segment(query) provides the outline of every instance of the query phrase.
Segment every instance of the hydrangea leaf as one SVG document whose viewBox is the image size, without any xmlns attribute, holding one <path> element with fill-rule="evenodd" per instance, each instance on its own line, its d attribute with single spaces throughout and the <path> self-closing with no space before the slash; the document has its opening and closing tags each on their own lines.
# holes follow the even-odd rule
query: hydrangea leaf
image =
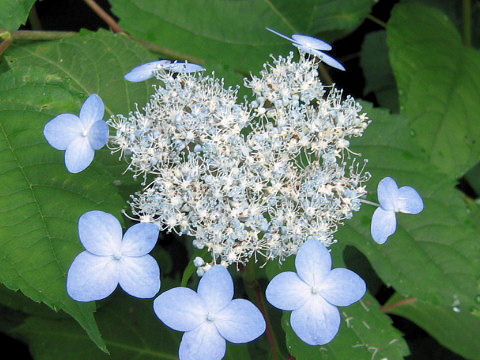
<svg viewBox="0 0 480 360">
<path fill-rule="evenodd" d="M 151 300 L 142 300 L 131 298 L 118 294 L 108 304 L 97 311 L 96 317 L 106 344 L 110 352 L 110 356 L 99 351 L 75 322 L 70 319 L 52 319 L 41 317 L 30 317 L 21 325 L 10 331 L 11 335 L 25 339 L 34 358 L 49 360 L 58 359 L 59 354 L 68 353 L 68 358 L 74 360 L 89 359 L 93 360 L 108 359 L 148 359 L 171 360 L 178 359 L 177 355 L 181 334 L 171 330 L 161 324 L 153 313 Z"/>
<path fill-rule="evenodd" d="M 408 346 L 402 336 L 401 332 L 394 328 L 390 318 L 380 311 L 380 307 L 373 296 L 367 293 L 362 300 L 347 307 L 338 307 L 342 316 L 342 321 L 339 332 L 335 338 L 329 344 L 322 346 L 310 346 L 301 341 L 292 329 L 289 321 L 291 312 L 283 312 L 281 324 L 286 336 L 286 343 L 288 351 L 298 360 L 316 359 L 337 360 L 350 359 L 371 360 L 373 356 L 380 358 L 386 358 L 394 360 L 400 360 L 409 354 Z M 266 274 L 269 279 L 284 271 L 295 271 L 294 256 L 290 256 L 280 266 L 277 261 L 270 261 L 266 267 Z M 344 246 L 341 242 L 332 246 L 333 268 L 346 267 L 343 260 Z"/>
<path fill-rule="evenodd" d="M 441 344 L 446 347 L 468 359 L 476 360 L 480 359 L 480 344 L 477 340 L 480 332 L 480 318 L 473 315 L 468 312 L 454 312 L 450 306 L 438 306 L 420 301 L 416 301 L 390 308 L 388 307 L 406 299 L 396 293 L 385 305 L 385 307 L 389 313 L 405 317 L 411 320 L 430 334 Z M 477 304 L 477 311 L 480 307 Z"/>
<path fill-rule="evenodd" d="M 80 35 L 66 38 L 59 41 L 43 42 L 20 46 L 11 45 L 5 56 L 10 69 L 27 69 L 33 66 L 41 67 L 53 78 L 62 83 L 72 92 L 87 96 L 94 93 L 98 94 L 105 104 L 105 118 L 117 113 L 127 113 L 135 108 L 135 103 L 144 104 L 152 92 L 150 81 L 134 84 L 124 80 L 123 76 L 136 65 L 154 60 L 152 54 L 133 41 L 122 35 L 115 35 L 104 30 L 96 32 L 82 31 Z M 74 111 L 78 114 L 80 107 Z M 79 105 L 83 102 L 79 100 Z"/>
<path fill-rule="evenodd" d="M 25 24 L 31 9 L 35 2 L 35 0 L 0 0 L 0 29 L 14 30 L 18 29 L 21 25 Z"/>
<path fill-rule="evenodd" d="M 478 233 L 471 221 L 469 211 L 460 192 L 455 189 L 456 182 L 445 178 L 436 168 L 428 164 L 428 158 L 418 147 L 405 119 L 397 115 L 391 115 L 385 110 L 366 108 L 373 121 L 362 138 L 351 142 L 353 150 L 361 153 L 369 159 L 368 169 L 373 175 L 367 186 L 372 200 L 376 201 L 375 192 L 378 181 L 386 176 L 392 176 L 400 186 L 407 185 L 414 187 L 424 199 L 425 210 L 417 215 L 397 214 L 398 225 L 396 233 L 390 237 L 386 244 L 379 246 L 372 239 L 370 233 L 370 224 L 374 207 L 366 205 L 336 234 L 338 240 L 354 246 L 366 256 L 377 273 L 384 282 L 406 297 L 415 297 L 432 304 L 452 307 L 455 303 L 463 311 L 468 311 L 478 293 L 477 277 L 480 272 L 480 266 Z"/>
<path fill-rule="evenodd" d="M 460 35 L 455 27 L 441 11 L 415 2 L 410 2 L 397 5 L 387 26 L 387 41 L 390 51 L 389 55 L 399 90 L 400 110 L 409 121 L 419 143 L 430 161 L 451 178 L 457 178 L 463 174 L 479 160 L 478 155 L 480 151 L 480 124 L 478 116 L 480 112 L 480 51 L 464 46 Z"/>
<path fill-rule="evenodd" d="M 118 292 L 107 304 L 97 311 L 96 317 L 106 343 L 110 352 L 110 356 L 99 351 L 91 342 L 79 326 L 70 319 L 54 319 L 37 316 L 30 316 L 24 323 L 9 331 L 11 335 L 24 339 L 28 343 L 34 358 L 49 360 L 58 359 L 58 354 L 64 354 L 68 352 L 68 358 L 74 360 L 81 360 L 87 358 L 93 360 L 109 359 L 168 360 L 178 359 L 178 348 L 182 334 L 166 327 L 153 315 L 151 300 L 142 300 L 131 298 Z M 227 344 L 226 360 L 243 359 L 251 359 L 246 345 Z"/>
<path fill-rule="evenodd" d="M 365 78 L 365 84 L 364 93 L 365 95 L 373 92 L 380 106 L 390 109 L 393 112 L 399 112 L 398 94 L 392 69 L 388 57 L 388 50 L 386 42 L 386 33 L 383 29 L 382 31 L 372 32 L 367 34 L 362 45 L 360 61 Z"/>
<path fill-rule="evenodd" d="M 8 60 L 12 70 L 2 74 L 0 82 L 0 121 L 1 131 L 0 174 L 2 186 L 0 197 L 3 213 L 0 229 L 1 248 L 0 279 L 8 288 L 21 291 L 33 300 L 43 302 L 55 309 L 62 309 L 74 317 L 101 349 L 105 348 L 93 316 L 95 304 L 80 304 L 69 298 L 65 289 L 66 273 L 73 259 L 82 249 L 77 233 L 78 218 L 86 211 L 98 209 L 112 213 L 121 218 L 120 212 L 125 203 L 119 195 L 114 180 L 125 166 L 109 166 L 118 161 L 105 149 L 96 154 L 94 163 L 84 172 L 73 175 L 66 172 L 63 152 L 50 148 L 43 136 L 43 125 L 58 114 L 66 112 L 77 113 L 87 95 L 96 92 L 109 101 L 108 112 L 127 111 L 134 101 L 147 97 L 148 86 L 142 85 L 137 89 L 124 84 L 123 73 L 132 66 L 132 61 L 141 58 L 142 48 L 125 38 L 101 32 L 97 34 L 87 34 L 63 41 L 30 45 L 9 51 Z M 101 67 L 96 62 L 102 57 L 108 66 Z M 98 70 L 97 74 L 89 71 L 88 67 Z"/>
<path fill-rule="evenodd" d="M 265 25 L 289 35 L 296 33 L 314 35 L 320 33 L 339 31 L 350 31 L 360 24 L 373 6 L 375 0 L 348 1 L 310 0 L 302 2 L 301 6 L 294 2 L 287 0 L 264 1 L 260 0 L 246 1 L 224 0 L 184 0 L 172 2 L 165 0 L 111 0 L 112 10 L 120 19 L 120 25 L 132 35 L 143 40 L 155 43 L 165 49 L 165 54 L 182 58 L 189 57 L 195 62 L 217 62 L 221 58 L 223 64 L 230 66 L 235 70 L 246 74 L 252 70 L 261 66 L 270 53 L 276 53 L 280 50 L 295 50 L 288 42 L 276 37 L 265 30 Z"/>
</svg>

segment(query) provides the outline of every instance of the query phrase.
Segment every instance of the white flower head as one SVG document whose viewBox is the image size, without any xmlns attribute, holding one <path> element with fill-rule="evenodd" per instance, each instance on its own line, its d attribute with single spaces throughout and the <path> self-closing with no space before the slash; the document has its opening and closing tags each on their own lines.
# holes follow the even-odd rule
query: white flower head
<svg viewBox="0 0 480 360">
<path fill-rule="evenodd" d="M 58 115 L 46 124 L 44 130 L 44 135 L 49 144 L 56 149 L 61 150 L 66 150 L 65 155 L 65 164 L 68 171 L 72 173 L 77 173 L 82 171 L 88 167 L 94 158 L 94 151 L 102 148 L 106 143 L 108 139 L 109 130 L 106 122 L 102 120 L 104 115 L 104 105 L 100 97 L 95 94 L 91 94 L 87 99 L 82 106 L 79 116 L 67 113 Z"/>
<path fill-rule="evenodd" d="M 396 230 L 396 217 L 395 213 L 399 212 L 411 214 L 417 214 L 423 211 L 424 206 L 422 198 L 415 189 L 409 186 L 398 187 L 394 179 L 390 177 L 386 177 L 379 182 L 377 189 L 377 193 L 380 206 L 375 211 L 372 218 L 371 229 L 371 234 L 375 242 L 382 244 L 386 242 L 389 236 L 393 234 Z"/>
<path fill-rule="evenodd" d="M 199 283 L 197 292 L 185 287 L 177 287 L 164 292 L 154 300 L 154 310 L 159 319 L 166 325 L 175 330 L 184 332 L 179 350 L 179 360 L 219 360 L 224 357 L 226 349 L 226 340 L 235 343 L 244 343 L 252 341 L 264 333 L 266 325 L 261 312 L 249 301 L 242 299 L 232 300 L 234 292 L 232 278 L 224 266 L 216 265 L 211 268 L 204 274 Z"/>
<path fill-rule="evenodd" d="M 350 137 L 361 136 L 368 123 L 360 105 L 349 96 L 344 97 L 341 91 L 323 85 L 319 78 L 315 59 L 302 57 L 296 63 L 291 52 L 287 58 L 281 57 L 265 65 L 259 76 L 253 76 L 243 84 L 253 91 L 254 101 L 237 103 L 237 89 L 224 87 L 223 81 L 211 75 L 159 71 L 155 74 L 161 85 L 155 87 L 155 93 L 142 111 L 138 110 L 127 117 L 118 115 L 108 121 L 116 131 L 109 144 L 110 148 L 124 156 L 134 177 L 152 175 L 154 180 L 143 190 L 133 195 L 130 203 L 134 217 L 151 219 L 162 229 L 192 236 L 195 248 L 208 248 L 217 264 L 246 263 L 251 256 L 261 255 L 268 259 L 286 257 L 294 253 L 310 237 L 315 236 L 328 246 L 335 241 L 334 234 L 338 226 L 360 208 L 359 198 L 366 193 L 363 184 L 368 178 L 355 154 L 348 149 Z"/>
<path fill-rule="evenodd" d="M 75 300 L 84 302 L 103 299 L 111 294 L 119 283 L 123 290 L 133 296 L 140 298 L 151 298 L 160 290 L 160 273 L 158 265 L 154 258 L 147 254 L 153 249 L 158 237 L 159 229 L 154 223 L 140 223 L 133 226 L 128 229 L 122 239 L 122 229 L 120 223 L 113 215 L 100 211 L 91 211 L 82 215 L 79 220 L 79 237 L 86 250 L 78 255 L 74 260 L 68 272 L 67 279 L 67 292 Z"/>
<path fill-rule="evenodd" d="M 283 272 L 273 278 L 266 289 L 266 298 L 274 306 L 283 310 L 292 311 L 290 321 L 292 328 L 302 341 L 310 345 L 323 345 L 329 343 L 335 336 L 339 329 L 341 318 L 337 306 L 348 306 L 362 298 L 366 291 L 366 284 L 358 275 L 348 269 L 342 268 L 331 269 L 332 263 L 330 253 L 322 243 L 315 239 L 310 239 L 299 249 L 295 260 L 296 272 Z"/>
</svg>

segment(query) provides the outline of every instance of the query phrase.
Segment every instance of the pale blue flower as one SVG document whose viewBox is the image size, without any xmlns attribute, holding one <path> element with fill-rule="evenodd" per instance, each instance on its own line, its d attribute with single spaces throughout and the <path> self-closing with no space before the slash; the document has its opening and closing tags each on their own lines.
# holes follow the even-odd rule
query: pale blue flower
<svg viewBox="0 0 480 360">
<path fill-rule="evenodd" d="M 232 300 L 234 291 L 232 278 L 226 269 L 219 264 L 211 268 L 204 274 L 199 283 L 197 292 L 185 287 L 176 287 L 161 294 L 154 302 L 154 311 L 161 321 L 174 330 L 185 332 L 182 338 L 179 350 L 179 360 L 218 360 L 224 357 L 226 349 L 226 340 L 235 343 L 244 343 L 252 341 L 265 332 L 266 325 L 261 312 L 249 301 L 242 299 Z"/>
<path fill-rule="evenodd" d="M 380 206 L 375 211 L 372 218 L 371 229 L 371 234 L 375 242 L 382 244 L 386 242 L 389 236 L 395 232 L 396 228 L 396 217 L 395 213 L 398 212 L 413 214 L 417 214 L 423 211 L 424 206 L 422 198 L 414 188 L 407 186 L 399 188 L 394 180 L 390 177 L 386 177 L 379 182 L 377 189 L 377 193 Z"/>
<path fill-rule="evenodd" d="M 138 82 L 146 80 L 151 78 L 155 76 L 155 72 L 163 69 L 164 70 L 180 73 L 187 73 L 201 71 L 206 70 L 201 66 L 196 64 L 185 62 L 176 62 L 172 63 L 168 60 L 160 60 L 147 63 L 134 68 L 128 73 L 123 77 L 127 80 L 131 82 Z"/>
<path fill-rule="evenodd" d="M 160 290 L 160 273 L 158 265 L 154 258 L 147 254 L 155 247 L 160 229 L 155 224 L 147 223 L 140 223 L 133 226 L 128 229 L 122 239 L 122 229 L 120 223 L 113 215 L 100 211 L 91 211 L 82 215 L 79 220 L 79 238 L 86 250 L 78 255 L 74 260 L 68 272 L 67 279 L 67 292 L 75 300 L 84 302 L 103 299 L 111 294 L 119 284 L 128 294 L 140 298 L 151 298 Z"/>
<path fill-rule="evenodd" d="M 292 44 L 300 50 L 306 53 L 316 56 L 323 62 L 331 66 L 340 70 L 345 71 L 345 69 L 343 65 L 335 59 L 319 50 L 327 51 L 332 49 L 331 45 L 319 39 L 305 35 L 295 34 L 290 38 L 287 36 L 267 27 L 266 29 L 272 32 L 277 35 L 282 37 L 292 42 Z"/>
<path fill-rule="evenodd" d="M 296 272 L 283 272 L 273 278 L 266 289 L 266 298 L 274 306 L 283 310 L 291 311 L 290 322 L 293 330 L 301 340 L 310 345 L 323 345 L 329 343 L 335 336 L 339 329 L 341 318 L 337 306 L 348 306 L 362 298 L 366 291 L 366 284 L 358 275 L 348 269 L 342 268 L 331 269 L 332 263 L 330 253 L 322 243 L 316 239 L 310 239 L 299 248 L 295 261 Z"/>
<path fill-rule="evenodd" d="M 68 171 L 72 173 L 77 173 L 82 171 L 89 166 L 94 157 L 94 151 L 102 148 L 108 140 L 109 129 L 105 121 L 102 120 L 104 115 L 104 105 L 100 97 L 95 94 L 91 94 L 87 99 L 82 106 L 79 116 L 67 113 L 58 115 L 46 124 L 44 130 L 44 135 L 49 144 L 56 149 L 61 150 L 66 150 L 65 155 L 65 164 Z"/>
</svg>

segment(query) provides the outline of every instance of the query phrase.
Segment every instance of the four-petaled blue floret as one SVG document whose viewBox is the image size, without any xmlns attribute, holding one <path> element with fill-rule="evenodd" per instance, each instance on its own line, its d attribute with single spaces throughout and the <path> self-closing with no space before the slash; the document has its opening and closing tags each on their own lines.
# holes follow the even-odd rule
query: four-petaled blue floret
<svg viewBox="0 0 480 360">
<path fill-rule="evenodd" d="M 421 197 L 414 188 L 407 186 L 399 188 L 394 180 L 390 177 L 386 177 L 379 182 L 377 189 L 377 193 L 380 206 L 375 211 L 372 218 L 371 229 L 371 234 L 375 242 L 382 244 L 386 242 L 389 236 L 395 232 L 396 228 L 396 217 L 395 213 L 399 212 L 411 214 L 417 214 L 423 211 L 424 205 Z"/>
<path fill-rule="evenodd" d="M 119 222 L 113 215 L 100 211 L 90 211 L 80 217 L 78 226 L 80 239 L 86 250 L 78 255 L 74 260 L 68 272 L 67 279 L 67 292 L 75 300 L 84 302 L 103 299 L 111 294 L 119 284 L 128 294 L 140 298 L 150 298 L 157 294 L 160 288 L 160 272 L 156 260 L 148 254 L 155 246 L 159 233 L 159 228 L 153 223 L 140 223 L 133 226 L 128 229 L 122 239 L 122 228 Z"/>
<path fill-rule="evenodd" d="M 133 82 L 138 82 L 146 80 L 154 77 L 156 72 L 162 70 L 169 71 L 177 73 L 188 73 L 200 71 L 204 71 L 206 69 L 201 66 L 196 64 L 185 62 L 172 62 L 168 60 L 159 60 L 157 61 L 149 62 L 141 65 L 134 68 L 123 77 L 128 81 Z"/>
<path fill-rule="evenodd" d="M 297 253 L 295 261 L 296 272 L 282 272 L 273 278 L 266 289 L 266 298 L 274 306 L 283 310 L 292 311 L 290 321 L 293 330 L 301 340 L 310 345 L 323 345 L 329 343 L 336 335 L 340 327 L 341 317 L 337 306 L 348 306 L 362 298 L 366 291 L 366 284 L 358 275 L 348 269 L 342 268 L 331 269 L 332 265 L 331 256 L 326 247 L 319 241 L 312 238 L 300 247 Z"/>
<path fill-rule="evenodd" d="M 108 126 L 105 121 L 102 120 L 104 115 L 104 105 L 100 97 L 95 94 L 91 94 L 87 99 L 81 108 L 79 116 L 67 113 L 61 114 L 57 116 L 47 123 L 44 129 L 44 135 L 49 144 L 56 149 L 61 150 L 66 150 L 65 155 L 65 164 L 69 172 L 73 173 L 77 173 L 82 171 L 88 167 L 94 158 L 94 151 L 100 149 L 107 143 L 109 131 Z"/>
<path fill-rule="evenodd" d="M 225 354 L 227 340 L 233 343 L 247 343 L 262 335 L 266 328 L 265 321 L 260 311 L 249 301 L 242 299 L 232 300 L 234 292 L 232 279 L 226 268 L 220 265 L 215 265 L 204 274 L 199 283 L 197 292 L 185 287 L 176 287 L 161 294 L 154 302 L 154 311 L 161 321 L 174 330 L 185 332 L 182 338 L 179 350 L 179 360 L 220 360 Z"/>
</svg>

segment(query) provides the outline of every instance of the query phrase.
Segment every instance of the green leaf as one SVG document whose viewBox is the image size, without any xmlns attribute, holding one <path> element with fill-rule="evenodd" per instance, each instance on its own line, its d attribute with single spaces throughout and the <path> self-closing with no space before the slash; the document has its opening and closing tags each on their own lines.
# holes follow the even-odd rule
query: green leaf
<svg viewBox="0 0 480 360">
<path fill-rule="evenodd" d="M 416 134 L 418 142 L 425 151 L 429 161 L 436 166 L 451 179 L 457 178 L 467 171 L 479 160 L 480 146 L 480 122 L 478 116 L 480 109 L 480 52 L 463 46 L 459 33 L 454 26 L 442 12 L 415 2 L 396 5 L 387 28 L 387 42 L 390 49 L 390 59 L 398 85 L 400 100 L 400 109 L 409 121 Z"/>
<path fill-rule="evenodd" d="M 313 35 L 322 32 L 338 30 L 349 31 L 358 26 L 370 10 L 375 1 L 371 0 L 350 1 L 310 0 L 300 3 L 287 0 L 257 0 L 247 1 L 225 0 L 180 0 L 175 2 L 164 0 L 111 0 L 112 10 L 119 18 L 122 28 L 137 38 L 154 43 L 164 48 L 165 55 L 182 59 L 188 58 L 195 62 L 204 62 L 209 71 L 209 63 L 222 63 L 243 74 L 260 69 L 262 64 L 267 61 L 269 54 L 294 50 L 289 42 L 265 30 L 267 26 L 290 35 L 295 32 Z"/>
<path fill-rule="evenodd" d="M 178 360 L 178 349 L 182 334 L 167 327 L 157 318 L 153 311 L 152 300 L 145 300 L 129 297 L 123 294 L 117 294 L 107 302 L 96 314 L 98 323 L 110 352 L 110 357 L 97 349 L 75 322 L 69 319 L 48 319 L 40 317 L 30 317 L 24 323 L 9 331 L 11 335 L 19 337 L 27 341 L 34 358 L 45 360 L 56 360 L 68 354 L 68 360 L 81 360 L 85 359 L 94 360 L 106 359 L 167 360 Z M 226 360 L 251 359 L 246 344 L 235 344 L 227 343 Z"/>
<path fill-rule="evenodd" d="M 51 79 L 63 84 L 70 92 L 80 94 L 77 103 L 81 104 L 87 95 L 95 93 L 101 97 L 105 104 L 107 116 L 121 113 L 126 114 L 130 111 L 135 110 L 135 102 L 142 106 L 150 99 L 152 81 L 133 83 L 124 80 L 123 76 L 134 67 L 142 63 L 154 60 L 153 56 L 136 42 L 129 40 L 125 35 L 116 35 L 103 30 L 93 33 L 84 30 L 80 35 L 66 38 L 59 41 L 43 42 L 20 46 L 11 46 L 5 55 L 10 68 L 25 71 L 33 67 L 42 67 Z"/>
<path fill-rule="evenodd" d="M 480 244 L 477 240 L 478 232 L 471 222 L 469 210 L 463 200 L 460 192 L 455 189 L 456 182 L 448 179 L 428 163 L 423 153 L 416 144 L 405 119 L 397 115 L 391 115 L 383 110 L 366 108 L 372 121 L 362 138 L 352 141 L 352 150 L 362 153 L 364 157 L 369 159 L 368 169 L 373 175 L 367 186 L 369 192 L 374 194 L 379 180 L 386 176 L 392 176 L 400 186 L 409 185 L 418 190 L 424 201 L 425 209 L 419 215 L 397 214 L 397 230 L 384 245 L 378 245 L 372 239 L 370 233 L 370 223 L 374 208 L 367 205 L 341 228 L 336 236 L 339 242 L 355 246 L 367 257 L 375 271 L 386 284 L 392 286 L 405 297 L 417 297 L 423 301 L 442 306 L 458 306 L 463 311 L 467 311 L 472 306 L 479 290 L 477 286 L 477 278 L 480 271 Z M 377 199 L 371 195 L 371 200 Z"/>
<path fill-rule="evenodd" d="M 372 32 L 366 35 L 362 46 L 360 62 L 365 76 L 365 84 L 364 95 L 373 92 L 380 106 L 390 109 L 393 112 L 399 112 L 398 94 L 393 73 L 388 57 L 388 50 L 386 42 L 386 33 L 383 29 L 382 31 Z"/>
<path fill-rule="evenodd" d="M 290 312 L 284 312 L 282 319 L 282 326 L 286 334 L 287 347 L 292 355 L 298 360 L 320 359 L 337 360 L 353 359 L 358 360 L 366 360 L 387 358 L 393 360 L 404 359 L 409 353 L 408 347 L 400 332 L 392 326 L 391 319 L 380 311 L 380 307 L 376 301 L 371 295 L 367 294 L 364 299 L 348 307 L 340 308 L 342 316 L 342 324 L 339 332 L 332 342 L 323 346 L 311 346 L 305 343 L 297 337 L 290 325 Z"/>
<path fill-rule="evenodd" d="M 97 93 L 103 98 L 108 113 L 126 112 L 133 107 L 135 101 L 146 102 L 149 91 L 149 84 L 127 84 L 122 76 L 141 59 L 149 60 L 150 55 L 135 43 L 122 36 L 116 36 L 103 31 L 98 33 L 89 33 L 56 42 L 47 42 L 8 49 L 7 61 L 12 70 L 0 75 L 0 181 L 2 185 L 0 193 L 0 202 L 3 212 L 0 223 L 0 281 L 13 291 L 18 289 L 35 301 L 40 301 L 57 310 L 64 310 L 78 321 L 99 347 L 105 348 L 93 316 L 95 305 L 76 302 L 69 298 L 65 289 L 66 273 L 75 256 L 83 249 L 78 239 L 77 230 L 78 219 L 84 212 L 97 209 L 112 213 L 121 220 L 121 210 L 126 204 L 118 194 L 119 187 L 113 184 L 125 166 L 109 155 L 108 148 L 95 153 L 95 160 L 89 168 L 80 174 L 69 174 L 64 167 L 64 153 L 49 146 L 43 136 L 43 127 L 52 117 L 65 112 L 78 113 L 81 105 L 88 94 Z"/>
<path fill-rule="evenodd" d="M 181 334 L 168 328 L 160 322 L 153 312 L 152 301 L 129 298 L 123 294 L 110 299 L 107 304 L 97 311 L 97 320 L 105 341 L 110 351 L 110 356 L 103 353 L 96 348 L 82 330 L 74 321 L 67 319 L 55 320 L 32 316 L 10 333 L 26 340 L 35 359 L 52 360 L 63 358 L 68 354 L 68 359 L 75 360 L 87 359 L 91 360 L 108 359 L 159 359 L 163 360 L 178 359 L 177 355 Z"/>
<path fill-rule="evenodd" d="M 451 307 L 441 306 L 437 306 L 420 301 L 415 301 L 400 306 L 396 306 L 388 310 L 389 313 L 405 317 L 409 319 L 421 327 L 439 341 L 439 343 L 466 358 L 474 360 L 480 359 L 480 344 L 477 340 L 480 332 L 480 318 L 472 315 L 468 312 L 453 312 Z M 405 300 L 402 296 L 394 295 L 385 306 L 387 307 L 400 301 Z"/>
<path fill-rule="evenodd" d="M 31 9 L 35 2 L 35 0 L 0 0 L 0 29 L 13 30 L 19 29 L 20 25 L 25 24 Z"/>
</svg>

